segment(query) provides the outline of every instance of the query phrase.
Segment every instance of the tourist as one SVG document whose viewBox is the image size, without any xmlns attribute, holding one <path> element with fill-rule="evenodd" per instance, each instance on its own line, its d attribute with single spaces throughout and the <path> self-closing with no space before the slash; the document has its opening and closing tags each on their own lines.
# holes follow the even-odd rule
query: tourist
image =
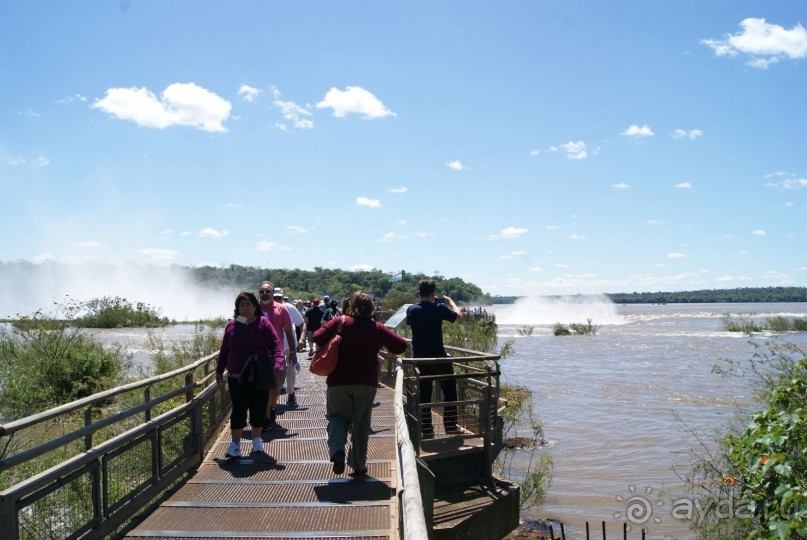
<svg viewBox="0 0 807 540">
<path fill-rule="evenodd" d="M 367 454 L 373 404 L 378 386 L 378 355 L 382 346 L 394 354 L 403 354 L 408 346 L 405 340 L 383 325 L 372 320 L 375 309 L 374 301 L 365 293 L 360 291 L 353 294 L 345 314 L 331 320 L 314 333 L 314 343 L 323 348 L 335 335 L 341 324 L 342 340 L 339 347 L 338 362 L 335 369 L 327 378 L 326 415 L 328 422 L 327 431 L 330 460 L 333 464 L 332 469 L 335 474 L 342 474 L 345 469 L 346 458 L 344 449 L 346 444 L 349 430 L 351 434 L 351 446 L 347 462 L 353 470 L 352 477 L 357 478 L 367 477 Z"/>
<path fill-rule="evenodd" d="M 406 315 L 406 323 L 411 327 L 413 358 L 437 358 L 448 357 L 443 342 L 442 321 L 454 322 L 463 318 L 453 300 L 445 295 L 436 303 L 436 286 L 433 280 L 421 280 L 418 289 L 419 302 L 408 307 Z M 417 365 L 421 375 L 453 375 L 453 367 L 451 362 L 424 364 Z M 446 433 L 457 433 L 457 409 L 456 405 L 444 406 L 444 415 L 443 422 Z M 456 381 L 452 378 L 439 380 L 445 402 L 457 402 Z M 431 412 L 431 407 L 422 407 L 422 438 L 430 438 L 434 436 Z M 420 382 L 419 388 L 420 404 L 432 403 L 432 380 Z"/>
<path fill-rule="evenodd" d="M 248 412 L 252 436 L 252 448 L 254 452 L 264 452 L 261 435 L 269 391 L 256 389 L 251 376 L 253 367 L 249 365 L 259 357 L 270 357 L 275 364 L 283 359 L 283 350 L 274 328 L 265 317 L 260 316 L 259 302 L 252 292 L 242 292 L 236 297 L 234 317 L 226 324 L 216 368 L 216 380 L 219 385 L 223 384 L 224 373 L 226 368 L 228 386 L 232 404 L 232 411 L 230 420 L 231 440 L 225 455 L 229 458 L 241 457 L 240 444 L 243 429 L 246 425 Z"/>
</svg>

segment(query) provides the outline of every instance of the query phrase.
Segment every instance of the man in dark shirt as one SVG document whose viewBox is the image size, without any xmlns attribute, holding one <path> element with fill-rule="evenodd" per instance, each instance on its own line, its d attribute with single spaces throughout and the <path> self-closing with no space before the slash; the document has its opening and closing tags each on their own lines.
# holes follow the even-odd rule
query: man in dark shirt
<svg viewBox="0 0 807 540">
<path fill-rule="evenodd" d="M 436 287 L 433 280 L 421 280 L 418 290 L 419 302 L 410 306 L 407 310 L 406 321 L 412 330 L 412 349 L 414 358 L 440 358 L 448 356 L 443 345 L 442 321 L 454 322 L 461 320 L 462 316 L 453 300 L 447 296 L 442 296 L 442 302 L 437 303 L 435 293 Z M 449 375 L 454 373 L 451 361 L 431 364 L 421 364 L 419 368 L 421 375 Z M 457 433 L 457 406 L 445 406 L 444 411 L 444 426 L 447 433 Z M 439 380 L 445 402 L 457 402 L 456 380 L 452 379 Z M 430 407 L 423 407 L 422 412 L 422 438 L 433 438 L 433 427 Z M 432 399 L 432 380 L 420 382 L 419 392 L 421 404 L 430 403 Z"/>
<path fill-rule="evenodd" d="M 309 344 L 309 358 L 313 356 L 314 352 L 314 344 L 312 339 L 313 333 L 321 327 L 324 312 L 320 308 L 320 303 L 319 299 L 315 298 L 312 303 L 312 307 L 306 311 L 304 318 L 305 327 L 307 332 Z"/>
</svg>

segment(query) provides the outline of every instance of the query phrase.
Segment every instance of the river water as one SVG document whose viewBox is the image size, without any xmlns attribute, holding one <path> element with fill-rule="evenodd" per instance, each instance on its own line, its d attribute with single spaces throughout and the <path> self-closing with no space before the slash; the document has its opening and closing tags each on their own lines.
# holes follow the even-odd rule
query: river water
<svg viewBox="0 0 807 540">
<path fill-rule="evenodd" d="M 522 518 L 552 518 L 564 521 L 568 539 L 585 538 L 585 521 L 591 522 L 596 538 L 601 538 L 599 521 L 607 521 L 609 538 L 621 537 L 622 523 L 627 521 L 632 529 L 629 538 L 639 538 L 642 525 L 649 530 L 648 538 L 693 538 L 686 523 L 672 516 L 673 501 L 685 496 L 682 483 L 672 466 L 688 463 L 688 451 L 698 445 L 689 428 L 710 440 L 715 429 L 725 433 L 724 425 L 734 418 L 738 408 L 754 406 L 751 390 L 745 381 L 713 374 L 710 369 L 723 358 L 748 359 L 754 351 L 749 341 L 762 345 L 770 339 L 793 342 L 807 349 L 807 334 L 761 335 L 748 336 L 723 330 L 721 319 L 726 314 L 761 320 L 774 315 L 807 318 L 807 303 L 767 304 L 709 304 L 615 305 L 603 298 L 527 299 L 511 306 L 496 306 L 486 308 L 497 315 L 500 342 L 515 340 L 514 353 L 502 362 L 503 382 L 528 386 L 533 391 L 534 407 L 544 423 L 546 446 L 554 461 L 553 481 L 544 506 L 522 512 Z M 145 329 L 99 331 L 101 339 L 125 343 L 137 364 L 149 366 Z M 583 323 L 590 318 L 599 328 L 595 336 L 552 336 L 553 323 Z M 200 330 L 188 324 L 153 330 L 168 341 L 190 338 Z M 649 503 L 651 511 L 643 515 L 644 523 L 632 522 L 627 515 L 638 496 Z M 526 327 L 534 328 L 530 336 L 522 335 Z"/>
<path fill-rule="evenodd" d="M 733 418 L 738 408 L 755 405 L 748 382 L 711 373 L 711 367 L 722 358 L 749 359 L 754 351 L 749 340 L 761 345 L 772 338 L 807 346 L 805 333 L 748 336 L 723 330 L 721 318 L 727 313 L 760 320 L 774 315 L 807 318 L 807 304 L 716 304 L 614 305 L 605 301 L 545 300 L 532 299 L 517 306 L 495 306 L 501 341 L 515 339 L 515 353 L 502 362 L 503 381 L 527 386 L 534 391 L 534 406 L 544 423 L 547 450 L 554 459 L 553 481 L 543 508 L 522 512 L 524 518 L 550 517 L 566 522 L 567 538 L 585 538 L 585 521 L 590 521 L 595 532 L 600 533 L 600 521 L 607 520 L 609 537 L 621 537 L 621 522 L 628 522 L 636 539 L 642 526 L 649 528 L 648 538 L 693 538 L 686 523 L 672 516 L 673 501 L 685 496 L 682 483 L 672 466 L 688 463 L 688 451 L 698 443 L 687 429 L 692 429 L 710 441 Z M 584 323 L 588 317 L 601 327 L 594 336 L 552 336 L 553 323 Z M 628 502 L 637 498 L 650 503 L 639 524 L 626 519 Z M 522 335 L 525 325 L 534 327 L 532 335 Z"/>
</svg>

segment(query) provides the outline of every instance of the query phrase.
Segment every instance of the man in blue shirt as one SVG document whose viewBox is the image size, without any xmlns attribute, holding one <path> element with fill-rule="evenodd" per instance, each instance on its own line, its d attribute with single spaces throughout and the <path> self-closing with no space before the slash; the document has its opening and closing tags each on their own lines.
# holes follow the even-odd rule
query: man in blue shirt
<svg viewBox="0 0 807 540">
<path fill-rule="evenodd" d="M 448 357 L 443 344 L 442 321 L 454 322 L 462 318 L 459 310 L 453 300 L 447 296 L 443 296 L 441 302 L 436 302 L 435 290 L 436 286 L 433 280 L 421 280 L 418 288 L 419 302 L 410 306 L 407 310 L 406 321 L 412 330 L 412 349 L 414 358 L 437 358 Z M 421 375 L 453 375 L 452 362 L 431 363 L 418 365 Z M 444 426 L 447 433 L 457 433 L 457 406 L 445 406 L 444 411 Z M 445 402 L 457 402 L 456 379 L 439 380 Z M 430 407 L 423 407 L 422 412 L 422 438 L 433 438 L 433 427 Z M 421 382 L 419 390 L 421 404 L 430 403 L 432 399 L 432 380 Z"/>
</svg>

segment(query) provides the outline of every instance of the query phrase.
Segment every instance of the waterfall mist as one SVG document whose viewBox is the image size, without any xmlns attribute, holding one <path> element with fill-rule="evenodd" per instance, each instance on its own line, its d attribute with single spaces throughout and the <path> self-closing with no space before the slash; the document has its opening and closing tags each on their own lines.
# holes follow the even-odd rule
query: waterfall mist
<svg viewBox="0 0 807 540">
<path fill-rule="evenodd" d="M 19 315 L 29 315 L 39 310 L 47 314 L 53 312 L 54 303 L 63 303 L 68 300 L 86 301 L 107 296 L 124 298 L 132 303 L 142 302 L 159 311 L 160 315 L 180 321 L 232 316 L 234 299 L 238 291 L 228 287 L 204 286 L 196 282 L 187 268 L 177 266 L 165 267 L 137 265 L 109 265 L 90 263 L 74 265 L 50 262 L 39 264 L 21 262 L 17 263 L 0 263 L 0 318 L 13 318 Z"/>
<path fill-rule="evenodd" d="M 605 295 L 574 295 L 570 296 L 534 297 L 524 297 L 509 305 L 496 305 L 495 311 L 498 324 L 525 325 L 549 325 L 557 323 L 567 324 L 576 323 L 584 323 L 590 318 L 594 324 L 623 324 L 627 322 L 623 317 L 618 314 L 616 305 Z"/>
</svg>

